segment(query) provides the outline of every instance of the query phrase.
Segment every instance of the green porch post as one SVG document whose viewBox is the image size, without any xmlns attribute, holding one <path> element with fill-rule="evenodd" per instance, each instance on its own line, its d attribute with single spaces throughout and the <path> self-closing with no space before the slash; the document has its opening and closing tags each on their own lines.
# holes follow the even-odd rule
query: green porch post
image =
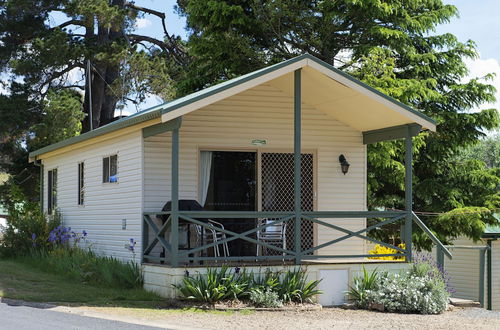
<svg viewBox="0 0 500 330">
<path fill-rule="evenodd" d="M 488 246 L 487 253 L 487 308 L 488 310 L 492 310 L 492 264 L 491 266 L 492 260 L 492 240 L 490 239 L 488 240 L 487 241 L 487 248 Z"/>
<path fill-rule="evenodd" d="M 179 207 L 178 203 L 179 199 L 179 128 L 172 129 L 171 156 L 171 224 L 172 222 L 170 240 L 171 244 L 171 267 L 178 267 L 178 247 L 179 225 Z"/>
<path fill-rule="evenodd" d="M 411 263 L 412 259 L 412 226 L 413 220 L 412 207 L 413 203 L 412 184 L 412 173 L 413 175 L 412 166 L 413 159 L 412 155 L 413 149 L 413 144 L 411 130 L 410 126 L 407 126 L 407 132 L 405 140 L 405 204 L 406 216 L 404 232 L 404 239 L 406 247 L 406 261 Z"/>
<path fill-rule="evenodd" d="M 301 222 L 302 218 L 301 201 L 301 68 L 294 71 L 294 209 L 295 215 L 294 238 L 294 246 L 296 255 L 295 260 L 296 264 L 301 264 Z"/>
<path fill-rule="evenodd" d="M 479 270 L 479 301 L 482 308 L 484 308 L 484 290 L 485 284 L 484 286 L 485 269 L 485 265 L 486 249 L 482 249 L 478 252 L 480 253 L 479 260 L 480 261 Z"/>
</svg>

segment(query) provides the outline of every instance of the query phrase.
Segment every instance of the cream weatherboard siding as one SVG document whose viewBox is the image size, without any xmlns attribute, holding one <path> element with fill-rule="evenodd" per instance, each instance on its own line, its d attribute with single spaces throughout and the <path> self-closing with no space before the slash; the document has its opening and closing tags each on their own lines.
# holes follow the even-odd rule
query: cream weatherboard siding
<svg viewBox="0 0 500 330">
<path fill-rule="evenodd" d="M 293 152 L 293 98 L 272 86 L 264 84 L 208 106 L 184 116 L 180 132 L 180 199 L 198 199 L 198 157 L 200 150 L 258 150 L 262 152 Z M 310 106 L 303 104 L 302 137 L 303 152 L 312 152 L 315 156 L 315 173 L 316 195 L 315 206 L 317 210 L 366 210 L 366 148 L 362 142 L 362 134 Z M 171 133 L 165 133 L 144 139 L 144 211 L 159 211 L 170 198 L 170 171 Z M 357 238 L 351 238 L 340 243 L 321 250 L 320 254 L 352 254 L 365 252 L 365 242 Z M 331 221 L 340 226 L 353 230 L 358 230 L 365 227 L 365 219 L 336 219 Z M 343 235 L 344 234 L 320 226 L 317 230 L 317 245 Z M 351 165 L 347 176 L 341 173 L 338 158 L 340 154 L 344 154 Z M 253 139 L 267 139 L 267 145 L 257 147 L 250 144 Z"/>
<path fill-rule="evenodd" d="M 450 249 L 453 256 L 452 261 L 445 256 L 445 271 L 449 274 L 451 287 L 456 291 L 452 295 L 454 297 L 479 301 L 479 250 L 465 249 Z M 453 242 L 454 245 L 471 246 L 483 246 L 487 244 L 481 241 L 474 243 L 466 238 L 459 238 Z M 433 256 L 435 256 L 435 248 L 433 251 Z M 485 283 L 485 290 L 486 288 L 486 281 Z"/>
<path fill-rule="evenodd" d="M 139 128 L 125 135 L 72 150 L 43 160 L 44 168 L 44 209 L 47 210 L 47 171 L 57 168 L 58 175 L 57 192 L 57 207 L 61 212 L 64 224 L 79 232 L 85 229 L 88 233 L 88 241 L 96 252 L 116 257 L 125 260 L 132 260 L 133 254 L 125 248 L 131 238 L 139 242 L 136 248 L 136 261 L 139 261 L 141 248 L 140 243 L 141 234 L 142 194 L 143 170 L 142 133 Z M 102 183 L 102 158 L 114 154 L 118 154 L 118 183 Z M 77 205 L 78 175 L 78 162 L 85 162 L 84 180 L 85 184 L 84 206 Z M 122 229 L 122 219 L 126 219 L 126 229 Z"/>
<path fill-rule="evenodd" d="M 492 247 L 492 263 L 491 261 L 492 269 L 492 309 L 496 311 L 500 311 L 500 241 L 493 239 L 491 249 Z"/>
</svg>

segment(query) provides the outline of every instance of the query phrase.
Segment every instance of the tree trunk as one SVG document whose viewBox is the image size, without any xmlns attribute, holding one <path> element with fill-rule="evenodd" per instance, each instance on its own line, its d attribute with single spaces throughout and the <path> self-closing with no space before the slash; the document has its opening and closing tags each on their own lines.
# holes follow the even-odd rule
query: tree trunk
<svg viewBox="0 0 500 330">
<path fill-rule="evenodd" d="M 112 121 L 114 117 L 116 105 L 121 95 L 117 94 L 122 91 L 111 90 L 110 86 L 120 77 L 120 63 L 106 63 L 102 61 L 92 61 L 92 56 L 89 56 L 91 63 L 91 78 L 89 84 L 88 75 L 85 77 L 86 85 L 85 91 L 86 95 L 84 103 L 84 111 L 87 115 L 82 122 L 82 132 L 86 132 L 95 129 Z M 119 41 L 119 39 L 125 39 L 124 32 L 124 19 L 121 22 L 109 29 L 98 24 L 98 31 L 96 45 L 98 48 L 105 47 L 113 42 Z M 86 39 L 90 40 L 94 39 L 94 27 L 87 28 Z M 112 5 L 123 8 L 125 0 L 113 0 Z M 92 107 L 92 128 L 90 125 L 90 103 Z M 89 103 L 88 87 L 90 84 L 91 102 Z"/>
</svg>

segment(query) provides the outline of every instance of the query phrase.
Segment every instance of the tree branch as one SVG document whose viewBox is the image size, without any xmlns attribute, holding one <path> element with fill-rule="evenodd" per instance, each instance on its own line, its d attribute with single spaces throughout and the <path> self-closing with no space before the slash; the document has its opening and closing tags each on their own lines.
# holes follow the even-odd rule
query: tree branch
<svg viewBox="0 0 500 330">
<path fill-rule="evenodd" d="M 183 50 L 176 46 L 177 44 L 176 40 L 168 33 L 165 20 L 166 17 L 164 13 L 148 8 L 142 7 L 126 1 L 125 6 L 137 11 L 141 11 L 149 14 L 154 15 L 160 18 L 162 23 L 163 31 L 165 35 L 168 40 L 170 45 L 164 43 L 166 47 L 161 47 L 166 50 L 169 50 L 179 64 L 185 64 L 184 61 L 186 53 Z M 156 43 L 149 40 L 152 43 Z"/>
<path fill-rule="evenodd" d="M 147 42 L 157 45 L 159 47 L 164 50 L 169 50 L 167 43 L 163 42 L 152 37 L 134 34 L 129 34 L 128 37 L 132 40 L 133 44 L 139 43 L 144 41 Z"/>
<path fill-rule="evenodd" d="M 71 19 L 71 20 L 65 22 L 59 25 L 52 28 L 52 30 L 59 28 L 62 29 L 70 25 L 76 25 L 85 26 L 85 22 L 82 20 L 75 19 Z"/>
<path fill-rule="evenodd" d="M 77 88 L 81 90 L 84 90 L 85 88 L 84 86 L 78 85 L 65 85 L 63 86 L 58 87 L 61 88 Z"/>
</svg>

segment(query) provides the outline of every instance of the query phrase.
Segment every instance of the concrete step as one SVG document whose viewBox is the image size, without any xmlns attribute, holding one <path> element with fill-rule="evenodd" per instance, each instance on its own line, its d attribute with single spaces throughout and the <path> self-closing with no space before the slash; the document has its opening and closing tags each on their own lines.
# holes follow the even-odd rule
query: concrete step
<svg viewBox="0 0 500 330">
<path fill-rule="evenodd" d="M 458 298 L 450 298 L 450 304 L 451 304 L 458 307 L 481 307 L 480 303 L 476 301 L 466 299 Z"/>
</svg>

